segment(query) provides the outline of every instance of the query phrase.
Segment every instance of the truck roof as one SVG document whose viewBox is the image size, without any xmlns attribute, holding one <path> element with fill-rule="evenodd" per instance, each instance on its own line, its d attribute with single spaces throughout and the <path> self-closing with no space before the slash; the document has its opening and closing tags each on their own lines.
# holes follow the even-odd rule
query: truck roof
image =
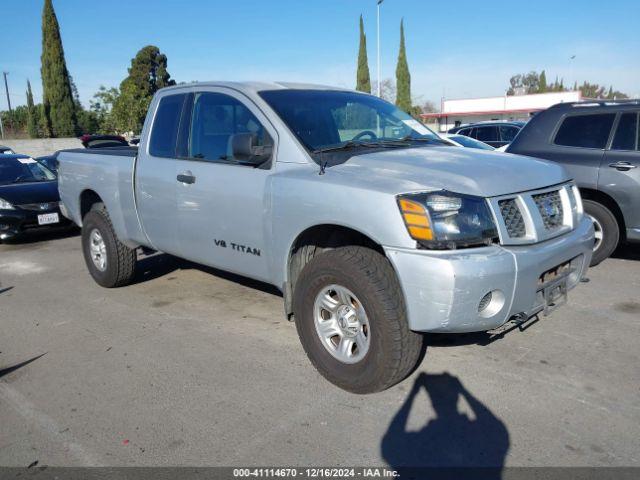
<svg viewBox="0 0 640 480">
<path fill-rule="evenodd" d="M 168 89 L 176 89 L 195 86 L 220 87 L 227 87 L 242 91 L 255 93 L 267 90 L 283 90 L 287 89 L 308 90 L 310 89 L 315 90 L 351 91 L 353 89 L 316 84 L 288 82 L 266 82 L 248 81 L 244 82 L 226 81 L 205 81 L 203 82 L 197 82 L 185 83 L 165 88 Z"/>
</svg>

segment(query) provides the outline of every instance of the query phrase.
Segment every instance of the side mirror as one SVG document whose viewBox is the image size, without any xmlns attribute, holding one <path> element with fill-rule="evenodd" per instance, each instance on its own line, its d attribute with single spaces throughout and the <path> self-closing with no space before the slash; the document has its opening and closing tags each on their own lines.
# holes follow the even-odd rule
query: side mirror
<svg viewBox="0 0 640 480">
<path fill-rule="evenodd" d="M 257 145 L 257 135 L 253 133 L 239 133 L 231 136 L 231 148 L 234 158 L 239 161 L 255 165 L 258 165 L 265 162 L 271 155 L 273 150 L 271 145 Z"/>
</svg>

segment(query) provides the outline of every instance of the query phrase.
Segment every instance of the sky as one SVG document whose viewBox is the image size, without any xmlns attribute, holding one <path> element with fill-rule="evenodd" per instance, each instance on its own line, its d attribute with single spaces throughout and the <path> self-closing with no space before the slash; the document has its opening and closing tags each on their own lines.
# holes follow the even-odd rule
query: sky
<svg viewBox="0 0 640 480">
<path fill-rule="evenodd" d="M 376 0 L 54 0 L 68 66 L 85 107 L 101 85 L 116 86 L 125 78 L 132 56 L 147 44 L 157 45 L 168 57 L 168 70 L 176 81 L 234 80 L 262 80 L 311 82 L 354 88 L 358 46 L 358 16 L 363 14 L 372 81 L 376 79 Z M 543 0 L 531 2 L 460 0 L 453 1 L 411 0 L 384 0 L 380 8 L 381 79 L 395 78 L 400 22 L 404 17 L 407 52 L 415 104 L 433 101 L 438 107 L 442 98 L 462 98 L 504 95 L 513 74 L 545 69 L 548 81 L 563 77 L 566 86 L 583 80 L 606 85 L 640 98 L 640 0 L 608 0 L 605 5 L 589 7 L 590 2 Z M 7 71 L 12 105 L 26 104 L 26 81 L 30 78 L 36 102 L 41 100 L 40 56 L 41 52 L 41 16 L 43 0 L 0 0 L 0 71 Z M 0 109 L 6 109 L 6 97 L 0 89 Z"/>
</svg>

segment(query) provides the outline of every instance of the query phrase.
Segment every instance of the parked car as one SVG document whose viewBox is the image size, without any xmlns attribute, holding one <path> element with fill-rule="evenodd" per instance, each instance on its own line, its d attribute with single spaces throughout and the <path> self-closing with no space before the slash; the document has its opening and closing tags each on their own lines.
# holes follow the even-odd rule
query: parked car
<svg viewBox="0 0 640 480">
<path fill-rule="evenodd" d="M 121 136 L 117 135 L 88 135 L 88 134 L 80 137 L 82 144 L 85 148 L 94 148 L 117 147 L 127 147 L 130 145 L 125 138 Z"/>
<path fill-rule="evenodd" d="M 470 124 L 450 129 L 447 133 L 463 135 L 479 140 L 495 148 L 498 148 L 511 143 L 518 133 L 524 126 L 526 122 L 518 121 L 512 121 L 508 122 L 500 121 L 494 122 L 483 122 L 474 124 Z"/>
<path fill-rule="evenodd" d="M 607 101 L 558 104 L 536 115 L 520 133 L 508 148 L 508 152 L 548 159 L 564 165 L 578 184 L 582 195 L 585 211 L 592 220 L 595 228 L 595 241 L 592 265 L 596 265 L 611 255 L 621 241 L 640 242 L 640 125 L 638 117 L 640 110 L 640 101 Z"/>
<path fill-rule="evenodd" d="M 58 156 L 61 151 L 57 151 L 51 155 L 36 157 L 35 160 L 42 164 L 47 168 L 53 172 L 57 174 L 58 164 Z"/>
<path fill-rule="evenodd" d="M 139 149 L 98 149 L 60 153 L 60 191 L 65 214 L 82 228 L 82 247 L 89 274 L 103 287 L 120 287 L 133 281 L 138 247 L 153 249 L 273 284 L 283 292 L 286 316 L 294 318 L 300 340 L 310 360 L 329 381 L 351 392 L 364 393 L 383 390 L 407 377 L 420 360 L 424 340 L 420 332 L 465 332 L 491 330 L 510 320 L 521 322 L 541 312 L 547 313 L 566 300 L 566 291 L 576 286 L 590 263 L 593 240 L 593 223 L 583 217 L 579 194 L 565 168 L 553 163 L 453 146 L 394 105 L 369 94 L 326 87 L 263 83 L 198 83 L 160 89 L 154 96 L 144 125 Z"/>
<path fill-rule="evenodd" d="M 0 145 L 0 155 L 5 154 L 13 154 L 15 153 L 11 148 L 6 146 Z"/>
<path fill-rule="evenodd" d="M 60 215 L 59 202 L 58 184 L 55 174 L 29 156 L 16 154 L 8 154 L 0 156 L 0 240 L 7 240 L 36 229 L 48 228 L 55 226 L 71 225 L 69 221 Z"/>
<path fill-rule="evenodd" d="M 474 148 L 482 150 L 487 150 L 492 151 L 497 149 L 485 143 L 470 137 L 458 134 L 443 133 L 438 135 L 453 143 L 458 146 L 470 148 Z"/>
<path fill-rule="evenodd" d="M 84 147 L 89 149 L 104 148 L 115 148 L 128 147 L 130 146 L 124 137 L 113 135 L 83 135 L 80 139 Z M 54 154 L 34 158 L 45 166 L 56 174 L 58 167 L 58 156 L 61 151 L 56 151 Z"/>
</svg>

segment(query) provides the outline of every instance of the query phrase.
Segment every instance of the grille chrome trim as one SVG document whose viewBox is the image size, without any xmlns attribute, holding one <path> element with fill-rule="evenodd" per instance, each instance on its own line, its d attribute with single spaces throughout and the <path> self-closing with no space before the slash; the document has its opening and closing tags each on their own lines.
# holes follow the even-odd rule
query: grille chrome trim
<svg viewBox="0 0 640 480">
<path fill-rule="evenodd" d="M 582 209 L 577 207 L 577 203 L 574 182 L 567 183 L 531 191 L 491 198 L 488 200 L 497 224 L 501 245 L 519 245 L 532 244 L 553 238 L 572 230 L 578 223 L 582 215 Z M 513 207 L 517 207 L 518 213 L 513 211 Z M 524 232 L 521 230 L 524 223 Z"/>
<path fill-rule="evenodd" d="M 59 202 L 43 202 L 41 203 L 35 203 L 29 204 L 15 205 L 19 208 L 23 210 L 34 211 L 46 211 L 53 210 L 59 207 Z"/>
</svg>

